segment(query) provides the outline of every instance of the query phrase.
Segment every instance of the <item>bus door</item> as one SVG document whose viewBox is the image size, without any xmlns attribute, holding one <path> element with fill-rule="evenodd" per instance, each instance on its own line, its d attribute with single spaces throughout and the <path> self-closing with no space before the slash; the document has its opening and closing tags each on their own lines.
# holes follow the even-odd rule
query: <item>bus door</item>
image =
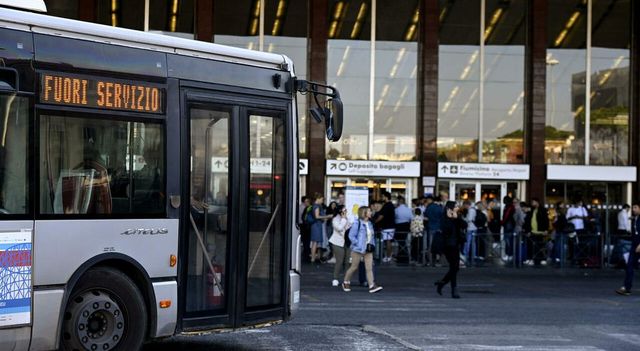
<svg viewBox="0 0 640 351">
<path fill-rule="evenodd" d="M 188 150 L 184 160 L 183 183 L 182 266 L 181 286 L 182 330 L 240 326 L 264 319 L 279 320 L 284 318 L 286 296 L 285 245 L 285 202 L 286 158 L 285 127 L 286 107 L 262 109 L 243 105 L 242 98 L 224 99 L 211 96 L 186 93 L 184 116 L 188 116 L 183 123 L 184 150 Z M 246 104 L 253 103 L 255 99 L 247 99 Z"/>
</svg>

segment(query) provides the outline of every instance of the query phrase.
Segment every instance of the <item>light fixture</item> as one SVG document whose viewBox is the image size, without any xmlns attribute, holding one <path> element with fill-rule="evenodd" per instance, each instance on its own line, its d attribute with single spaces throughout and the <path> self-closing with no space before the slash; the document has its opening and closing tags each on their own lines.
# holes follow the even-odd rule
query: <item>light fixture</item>
<svg viewBox="0 0 640 351">
<path fill-rule="evenodd" d="M 417 34 L 417 30 L 420 14 L 420 5 L 418 4 L 415 9 L 410 22 L 405 32 L 404 36 L 404 40 L 407 41 L 414 41 L 416 38 Z"/>
<path fill-rule="evenodd" d="M 346 14 L 348 6 L 344 1 L 339 1 L 335 3 L 334 8 L 332 12 L 332 16 L 328 35 L 329 39 L 333 39 L 337 37 L 340 33 L 341 27 L 342 27 L 342 23 Z"/>
<path fill-rule="evenodd" d="M 169 31 L 172 32 L 176 32 L 177 24 L 179 9 L 179 0 L 173 0 L 171 4 L 169 20 Z"/>
<path fill-rule="evenodd" d="M 111 3 L 111 25 L 116 28 L 119 24 L 119 11 L 120 7 L 119 4 L 119 0 L 112 0 Z"/>
<path fill-rule="evenodd" d="M 555 40 L 554 43 L 554 47 L 559 47 L 565 40 L 569 32 L 574 26 L 581 14 L 581 12 L 577 10 L 570 16 L 570 17 L 567 21 L 563 29 L 559 34 Z"/>
<path fill-rule="evenodd" d="M 248 32 L 250 36 L 254 36 L 258 34 L 259 25 L 260 17 L 260 12 L 261 0 L 254 0 L 254 1 L 249 22 L 249 28 Z"/>
<path fill-rule="evenodd" d="M 277 7 L 276 14 L 276 18 L 275 18 L 272 30 L 272 36 L 275 36 L 280 35 L 283 21 L 284 23 L 284 18 L 286 13 L 287 5 L 287 1 L 285 0 L 279 0 Z"/>
<path fill-rule="evenodd" d="M 362 30 L 362 26 L 366 17 L 367 12 L 368 8 L 367 3 L 363 1 L 360 6 L 357 16 L 352 29 L 350 36 L 351 39 L 355 39 L 359 38 L 360 35 Z"/>
<path fill-rule="evenodd" d="M 484 36 L 485 44 L 488 40 L 488 39 L 492 33 L 503 14 L 504 13 L 503 8 L 498 7 L 494 12 L 491 17 L 489 24 L 490 25 L 485 28 Z"/>
</svg>

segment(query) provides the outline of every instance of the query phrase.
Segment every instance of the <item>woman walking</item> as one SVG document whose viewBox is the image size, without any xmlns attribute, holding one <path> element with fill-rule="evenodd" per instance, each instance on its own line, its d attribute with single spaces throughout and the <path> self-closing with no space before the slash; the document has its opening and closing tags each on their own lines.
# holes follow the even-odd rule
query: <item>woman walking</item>
<svg viewBox="0 0 640 351">
<path fill-rule="evenodd" d="M 460 249 L 465 240 L 465 236 L 464 231 L 466 223 L 458 215 L 458 209 L 453 201 L 448 201 L 445 206 L 442 224 L 442 231 L 444 238 L 444 253 L 449 265 L 449 269 L 445 276 L 440 280 L 433 283 L 437 288 L 437 293 L 442 295 L 442 289 L 446 284 L 451 283 L 451 294 L 452 298 L 460 298 L 457 287 L 457 276 L 460 264 Z"/>
<path fill-rule="evenodd" d="M 317 193 L 314 195 L 315 200 L 312 208 L 312 212 L 314 220 L 311 226 L 311 263 L 314 263 L 316 259 L 319 259 L 318 251 L 318 247 L 322 244 L 325 231 L 325 222 L 333 217 L 329 215 L 325 215 L 325 210 L 323 204 L 324 198 L 321 194 Z"/>
<path fill-rule="evenodd" d="M 350 241 L 347 235 L 345 235 L 350 226 L 347 217 L 347 210 L 344 206 L 339 205 L 332 220 L 332 224 L 333 232 L 329 240 L 335 260 L 335 264 L 334 269 L 332 285 L 337 287 L 339 284 L 339 277 L 342 272 L 347 270 L 349 265 L 348 260 L 350 252 Z"/>
<path fill-rule="evenodd" d="M 364 206 L 358 209 L 358 220 L 355 221 L 349 231 L 349 238 L 351 241 L 351 265 L 345 274 L 342 287 L 345 292 L 351 292 L 350 279 L 353 274 L 358 268 L 360 260 L 364 258 L 367 279 L 370 293 L 375 293 L 382 290 L 382 286 L 376 285 L 374 281 L 373 270 L 373 253 L 375 248 L 374 243 L 374 231 L 373 226 L 370 220 L 371 216 L 371 211 L 368 207 Z"/>
</svg>

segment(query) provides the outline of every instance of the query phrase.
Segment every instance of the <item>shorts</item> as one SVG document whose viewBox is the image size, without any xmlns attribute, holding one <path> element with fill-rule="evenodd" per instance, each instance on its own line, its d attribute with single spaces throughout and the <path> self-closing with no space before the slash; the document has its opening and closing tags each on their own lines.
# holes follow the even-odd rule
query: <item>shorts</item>
<svg viewBox="0 0 640 351">
<path fill-rule="evenodd" d="M 383 241 L 387 241 L 394 240 L 395 233 L 395 229 L 384 229 L 381 231 L 382 235 L 382 239 Z"/>
</svg>

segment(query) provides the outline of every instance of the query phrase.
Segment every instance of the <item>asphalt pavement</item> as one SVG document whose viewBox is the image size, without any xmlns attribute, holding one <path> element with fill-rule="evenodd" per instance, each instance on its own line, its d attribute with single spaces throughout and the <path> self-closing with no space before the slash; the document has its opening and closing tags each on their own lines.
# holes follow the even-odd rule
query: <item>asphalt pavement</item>
<svg viewBox="0 0 640 351">
<path fill-rule="evenodd" d="M 551 350 L 555 351 L 594 350 L 640 350 L 640 293 L 627 297 L 616 295 L 613 291 L 621 285 L 623 274 L 620 270 L 533 268 L 462 268 L 459 277 L 460 300 L 450 298 L 450 290 L 446 286 L 443 296 L 437 295 L 433 283 L 446 272 L 446 268 L 382 265 L 378 267 L 376 281 L 385 288 L 377 294 L 370 294 L 366 288 L 353 285 L 352 292 L 346 293 L 331 285 L 333 265 L 329 264 L 315 265 L 306 264 L 303 271 L 301 307 L 292 320 L 281 325 L 229 333 L 194 336 L 180 336 L 147 345 L 144 350 L 339 350 L 495 350 L 502 351 Z M 635 278 L 640 286 L 640 273 Z"/>
</svg>

